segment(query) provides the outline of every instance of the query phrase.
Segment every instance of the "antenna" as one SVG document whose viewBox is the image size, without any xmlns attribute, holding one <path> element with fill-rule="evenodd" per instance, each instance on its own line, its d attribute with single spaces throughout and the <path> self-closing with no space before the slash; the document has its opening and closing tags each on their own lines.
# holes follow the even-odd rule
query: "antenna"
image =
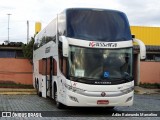
<svg viewBox="0 0 160 120">
<path fill-rule="evenodd" d="M 7 16 L 8 14 L 8 44 L 10 42 L 9 37 L 9 31 L 10 27 L 9 29 L 10 16 L 11 14 L 8 13 Z"/>
<path fill-rule="evenodd" d="M 27 43 L 29 43 L 29 21 L 27 19 Z"/>
</svg>

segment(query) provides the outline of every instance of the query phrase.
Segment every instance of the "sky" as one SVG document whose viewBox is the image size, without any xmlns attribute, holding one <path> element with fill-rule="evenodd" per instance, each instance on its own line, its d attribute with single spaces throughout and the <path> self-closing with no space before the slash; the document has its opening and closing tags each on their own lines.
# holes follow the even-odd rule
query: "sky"
<svg viewBox="0 0 160 120">
<path fill-rule="evenodd" d="M 87 8 L 102 8 L 107 9 L 118 10 L 123 12 L 127 15 L 130 25 L 135 26 L 153 26 L 160 27 L 160 0 L 0 0 L 0 43 L 2 43 L 6 40 L 8 40 L 8 19 L 9 21 L 9 38 L 10 42 L 21 42 L 26 43 L 27 41 L 27 19 L 29 22 L 29 38 L 33 37 L 34 36 L 35 28 L 35 23 L 40 21 L 42 25 L 42 29 L 53 19 L 55 18 L 57 14 L 61 12 L 66 8 L 80 7 Z M 7 14 L 12 14 L 8 16 Z"/>
</svg>

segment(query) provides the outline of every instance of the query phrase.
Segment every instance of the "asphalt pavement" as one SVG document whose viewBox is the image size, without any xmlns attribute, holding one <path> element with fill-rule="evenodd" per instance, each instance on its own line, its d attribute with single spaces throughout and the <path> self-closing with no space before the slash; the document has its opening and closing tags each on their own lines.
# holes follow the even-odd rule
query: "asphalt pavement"
<svg viewBox="0 0 160 120">
<path fill-rule="evenodd" d="M 86 108 L 68 107 L 61 110 L 56 108 L 55 104 L 53 99 L 43 98 L 36 95 L 36 90 L 34 89 L 18 89 L 0 88 L 0 116 L 1 114 L 0 120 L 29 120 L 27 119 L 34 120 L 108 120 L 106 119 L 113 120 L 145 120 L 159 120 L 159 116 L 158 118 L 157 115 L 160 116 L 160 90 L 158 89 L 149 89 L 143 88 L 136 86 L 135 89 L 134 103 L 133 106 L 127 107 L 116 107 L 112 110 L 103 108 Z M 126 115 L 128 116 L 123 117 L 121 116 Z M 146 115 L 148 116 L 143 116 Z"/>
<path fill-rule="evenodd" d="M 3 116 L 0 120 L 14 120 L 12 119 L 19 120 L 29 120 L 27 119 L 34 120 L 39 120 L 41 116 L 42 116 L 41 120 L 93 120 L 108 120 L 106 119 L 113 120 L 136 120 L 134 119 L 143 120 L 150 120 L 154 119 L 155 120 L 159 120 L 160 112 L 160 94 L 143 95 L 135 94 L 134 98 L 134 102 L 133 106 L 127 107 L 116 107 L 112 110 L 105 108 L 101 108 L 95 107 L 91 108 L 83 107 L 67 107 L 63 109 L 57 109 L 54 103 L 53 99 L 44 98 L 40 97 L 37 95 L 0 95 L 0 115 Z M 147 113 L 147 116 L 143 116 L 146 115 Z M 121 116 L 126 115 L 123 117 Z M 35 112 L 35 117 L 34 115 Z"/>
</svg>

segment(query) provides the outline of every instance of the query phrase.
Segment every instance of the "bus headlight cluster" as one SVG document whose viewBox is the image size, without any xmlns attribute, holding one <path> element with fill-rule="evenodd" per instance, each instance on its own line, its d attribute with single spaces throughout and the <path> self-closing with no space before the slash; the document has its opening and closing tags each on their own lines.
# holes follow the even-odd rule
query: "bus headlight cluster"
<svg viewBox="0 0 160 120">
<path fill-rule="evenodd" d="M 126 94 L 132 92 L 134 90 L 134 86 L 123 90 L 121 90 L 121 92 Z"/>
<path fill-rule="evenodd" d="M 79 103 L 78 99 L 76 97 L 70 96 L 69 97 L 71 100 Z"/>
<path fill-rule="evenodd" d="M 73 92 L 80 93 L 80 94 L 84 92 L 85 92 L 85 90 L 71 86 L 72 85 L 65 84 L 65 87 L 69 90 Z"/>
</svg>

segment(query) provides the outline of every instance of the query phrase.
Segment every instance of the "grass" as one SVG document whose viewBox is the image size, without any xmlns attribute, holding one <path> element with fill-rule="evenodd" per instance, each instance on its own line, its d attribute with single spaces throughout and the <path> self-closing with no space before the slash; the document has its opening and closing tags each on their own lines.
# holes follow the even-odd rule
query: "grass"
<svg viewBox="0 0 160 120">
<path fill-rule="evenodd" d="M 140 83 L 140 85 L 138 86 L 145 88 L 158 89 L 160 89 L 160 83 L 152 83 L 154 84 L 148 83 Z"/>
</svg>

